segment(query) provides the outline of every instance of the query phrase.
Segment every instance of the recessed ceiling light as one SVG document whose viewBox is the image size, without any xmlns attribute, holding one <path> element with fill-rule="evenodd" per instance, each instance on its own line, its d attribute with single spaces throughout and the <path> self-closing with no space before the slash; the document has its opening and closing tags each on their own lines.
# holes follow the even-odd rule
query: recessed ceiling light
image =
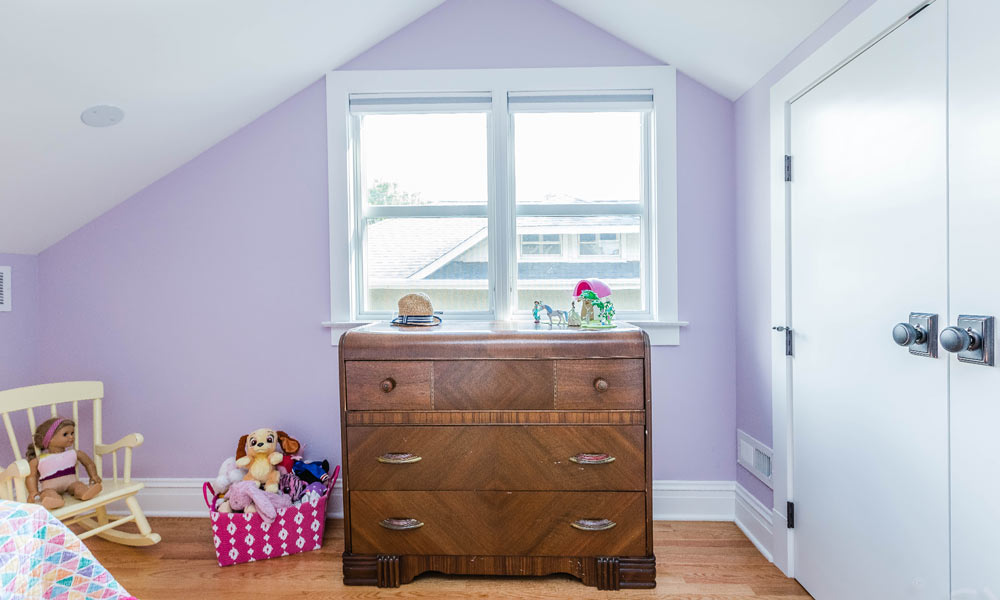
<svg viewBox="0 0 1000 600">
<path fill-rule="evenodd" d="M 81 121 L 87 125 L 95 127 L 105 127 L 117 124 L 123 119 L 124 113 L 122 109 L 116 106 L 106 105 L 97 105 L 86 109 L 81 114 Z"/>
</svg>

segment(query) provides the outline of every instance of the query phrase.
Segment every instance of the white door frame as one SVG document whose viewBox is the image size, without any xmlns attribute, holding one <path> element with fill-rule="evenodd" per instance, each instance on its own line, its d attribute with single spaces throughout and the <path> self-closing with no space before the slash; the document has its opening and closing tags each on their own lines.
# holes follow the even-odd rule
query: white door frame
<svg viewBox="0 0 1000 600">
<path fill-rule="evenodd" d="M 771 197 L 771 325 L 795 327 L 790 321 L 790 225 L 789 221 L 790 187 L 784 180 L 784 156 L 790 153 L 790 104 L 839 68 L 904 22 L 909 15 L 935 0 L 877 0 L 874 4 L 791 71 L 771 88 L 770 101 L 771 160 L 770 165 Z M 794 577 L 793 551 L 794 531 L 787 529 L 786 502 L 794 499 L 792 476 L 792 379 L 792 359 L 785 356 L 785 336 L 774 334 L 771 345 L 772 385 L 773 479 L 774 505 L 772 514 L 774 539 L 771 546 L 775 564 L 789 577 Z M 794 155 L 792 165 L 794 179 Z"/>
</svg>

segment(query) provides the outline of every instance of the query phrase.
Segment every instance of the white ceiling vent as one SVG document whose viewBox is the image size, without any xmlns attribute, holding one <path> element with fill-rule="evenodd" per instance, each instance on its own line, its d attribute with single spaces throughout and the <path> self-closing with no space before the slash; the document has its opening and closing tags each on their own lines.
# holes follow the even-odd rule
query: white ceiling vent
<svg viewBox="0 0 1000 600">
<path fill-rule="evenodd" d="M 0 312 L 11 311 L 11 285 L 10 281 L 11 277 L 11 266 L 0 266 Z"/>
<path fill-rule="evenodd" d="M 737 430 L 738 442 L 738 463 L 754 475 L 769 487 L 773 489 L 772 472 L 772 450 L 762 443 L 741 430 Z"/>
</svg>

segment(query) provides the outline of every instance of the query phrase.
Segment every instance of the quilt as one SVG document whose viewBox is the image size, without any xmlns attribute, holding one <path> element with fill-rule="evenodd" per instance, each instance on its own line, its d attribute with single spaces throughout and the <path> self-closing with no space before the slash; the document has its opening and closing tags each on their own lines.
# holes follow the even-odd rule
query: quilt
<svg viewBox="0 0 1000 600">
<path fill-rule="evenodd" d="M 0 598 L 15 600 L 103 600 L 107 599 L 124 600 L 133 599 L 97 560 L 79 538 L 68 528 L 40 505 L 18 503 L 0 499 Z"/>
</svg>

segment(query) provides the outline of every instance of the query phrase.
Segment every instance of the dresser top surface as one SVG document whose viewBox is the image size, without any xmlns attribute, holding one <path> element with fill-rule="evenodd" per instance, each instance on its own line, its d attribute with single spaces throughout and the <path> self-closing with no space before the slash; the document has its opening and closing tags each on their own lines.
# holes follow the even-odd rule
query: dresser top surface
<svg viewBox="0 0 1000 600">
<path fill-rule="evenodd" d="M 643 357 L 645 353 L 645 337 L 641 329 L 628 323 L 619 323 L 612 329 L 571 328 L 527 321 L 446 321 L 436 327 L 399 327 L 386 322 L 373 323 L 350 330 L 341 339 L 341 350 L 346 360 L 453 359 L 480 359 L 601 358 Z"/>
</svg>

